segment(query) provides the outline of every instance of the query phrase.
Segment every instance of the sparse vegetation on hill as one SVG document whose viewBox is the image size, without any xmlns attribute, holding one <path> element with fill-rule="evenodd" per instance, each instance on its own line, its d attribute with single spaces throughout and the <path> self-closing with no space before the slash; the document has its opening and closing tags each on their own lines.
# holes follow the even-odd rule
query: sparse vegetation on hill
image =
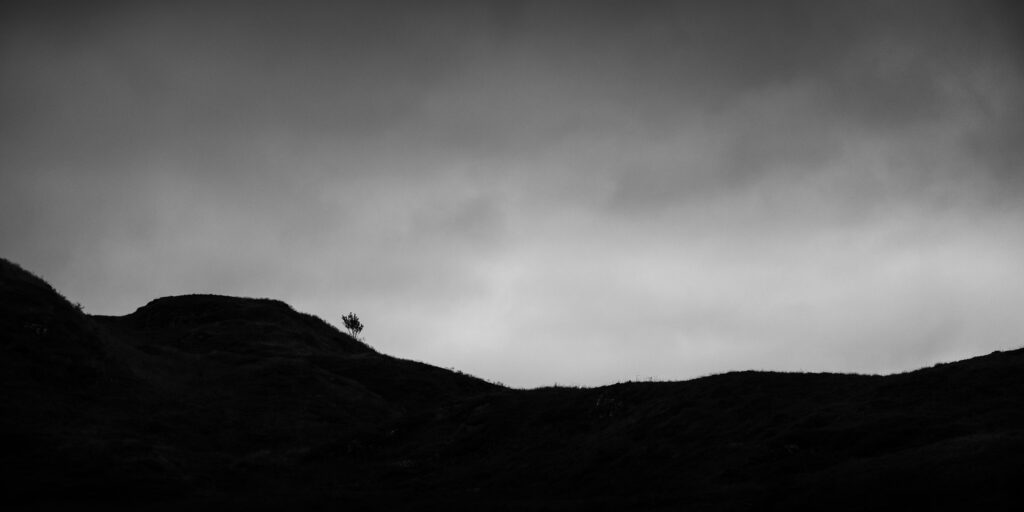
<svg viewBox="0 0 1024 512">
<path fill-rule="evenodd" d="M 356 337 L 360 334 L 364 327 L 356 314 L 350 312 L 349 314 L 342 317 L 344 324 L 346 328 L 353 337 Z"/>
<path fill-rule="evenodd" d="M 0 383 L 0 449 L 8 476 L 2 483 L 6 503 L 15 507 L 64 509 L 88 505 L 127 509 L 217 508 L 395 510 L 722 510 L 1007 509 L 1021 498 L 1019 475 L 1024 474 L 1024 350 L 1005 352 L 893 376 L 737 372 L 682 382 L 630 382 L 595 388 L 557 387 L 515 391 L 462 373 L 386 356 L 313 316 L 297 312 L 281 301 L 205 295 L 160 298 L 122 317 L 84 315 L 44 281 L 9 262 L 0 260 Z"/>
</svg>

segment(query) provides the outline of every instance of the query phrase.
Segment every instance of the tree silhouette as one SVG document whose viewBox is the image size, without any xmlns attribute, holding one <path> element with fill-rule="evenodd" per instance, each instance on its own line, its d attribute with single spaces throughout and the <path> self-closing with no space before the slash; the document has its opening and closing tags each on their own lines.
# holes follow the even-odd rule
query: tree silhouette
<svg viewBox="0 0 1024 512">
<path fill-rule="evenodd" d="M 342 317 L 343 321 L 346 328 L 353 337 L 357 337 L 359 333 L 363 330 L 364 326 L 360 321 L 357 315 L 351 312 L 349 314 Z"/>
</svg>

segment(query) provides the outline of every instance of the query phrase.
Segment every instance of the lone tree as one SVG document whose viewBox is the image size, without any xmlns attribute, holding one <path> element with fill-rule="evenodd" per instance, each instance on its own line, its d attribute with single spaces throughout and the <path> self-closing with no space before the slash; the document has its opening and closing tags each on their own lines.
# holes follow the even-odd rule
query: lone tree
<svg viewBox="0 0 1024 512">
<path fill-rule="evenodd" d="M 344 324 L 346 328 L 353 337 L 357 337 L 359 333 L 363 330 L 363 325 L 360 321 L 357 315 L 351 312 L 349 314 L 342 317 Z"/>
</svg>

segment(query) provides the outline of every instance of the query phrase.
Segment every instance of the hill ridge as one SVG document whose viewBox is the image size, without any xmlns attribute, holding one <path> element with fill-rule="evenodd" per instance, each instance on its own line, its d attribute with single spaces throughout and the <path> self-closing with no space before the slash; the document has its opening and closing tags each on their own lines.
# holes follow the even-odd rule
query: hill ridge
<svg viewBox="0 0 1024 512">
<path fill-rule="evenodd" d="M 321 320 L 277 300 L 200 294 L 158 298 L 123 316 L 85 315 L 44 281 L 14 264 L 0 259 L 0 384 L 0 451 L 16 475 L 0 483 L 11 504 L 34 508 L 65 508 L 89 503 L 110 508 L 254 507 L 263 509 L 332 508 L 342 503 L 355 510 L 490 509 L 519 510 L 728 510 L 909 508 L 1008 509 L 1023 497 L 1016 476 L 1024 473 L 1024 349 L 1005 351 L 891 375 L 741 371 L 672 382 L 626 382 L 591 388 L 510 389 L 465 374 L 381 354 Z"/>
</svg>

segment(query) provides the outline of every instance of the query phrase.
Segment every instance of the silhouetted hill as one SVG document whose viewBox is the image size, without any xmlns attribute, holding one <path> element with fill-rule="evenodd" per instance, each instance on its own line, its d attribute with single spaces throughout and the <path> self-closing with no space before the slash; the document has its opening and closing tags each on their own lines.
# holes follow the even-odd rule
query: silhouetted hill
<svg viewBox="0 0 1024 512">
<path fill-rule="evenodd" d="M 85 315 L 45 282 L 12 263 L 0 259 L 0 369 L 4 392 L 0 402 L 0 450 L 4 466 L 3 495 L 11 507 L 64 509 L 85 504 L 124 509 L 230 508 L 388 510 L 555 510 L 1010 509 L 1022 497 L 1019 482 L 1024 467 L 1024 350 L 1004 352 L 892 376 L 737 372 L 682 382 L 634 382 L 587 389 L 554 387 L 515 391 L 460 373 L 383 355 L 316 317 L 298 312 L 280 301 L 205 295 L 160 298 L 122 317 Z"/>
</svg>

